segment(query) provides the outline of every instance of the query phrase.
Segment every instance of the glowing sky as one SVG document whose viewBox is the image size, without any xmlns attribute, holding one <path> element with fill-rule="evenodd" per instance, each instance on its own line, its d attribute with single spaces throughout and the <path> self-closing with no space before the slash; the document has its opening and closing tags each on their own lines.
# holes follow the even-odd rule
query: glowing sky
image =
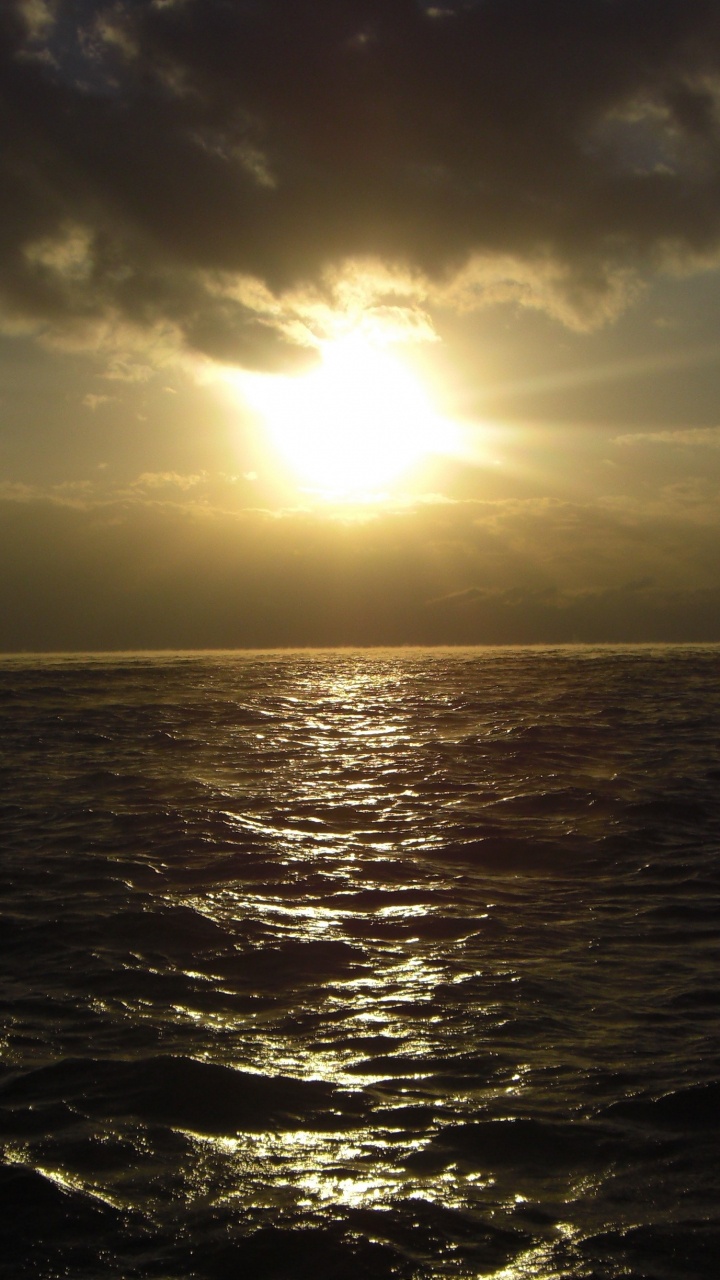
<svg viewBox="0 0 720 1280">
<path fill-rule="evenodd" d="M 0 646 L 6 649 L 720 638 L 720 7 L 705 0 L 298 0 L 6 0 L 0 11 L 0 474 Z"/>
</svg>

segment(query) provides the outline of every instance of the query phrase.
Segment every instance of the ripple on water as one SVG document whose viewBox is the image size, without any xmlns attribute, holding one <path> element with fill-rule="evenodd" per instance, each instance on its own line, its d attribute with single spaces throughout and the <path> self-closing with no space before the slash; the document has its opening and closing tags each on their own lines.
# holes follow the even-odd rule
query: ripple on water
<svg viewBox="0 0 720 1280">
<path fill-rule="evenodd" d="M 257 1276 L 259 1280 L 413 1277 L 688 1280 L 713 1276 L 718 1246 L 718 917 L 720 650 L 663 647 L 642 649 L 391 651 L 19 659 L 0 662 L 0 767 L 5 785 L 2 921 L 9 976 L 2 993 L 2 1216 L 6 1274 L 14 1277 Z"/>
</svg>

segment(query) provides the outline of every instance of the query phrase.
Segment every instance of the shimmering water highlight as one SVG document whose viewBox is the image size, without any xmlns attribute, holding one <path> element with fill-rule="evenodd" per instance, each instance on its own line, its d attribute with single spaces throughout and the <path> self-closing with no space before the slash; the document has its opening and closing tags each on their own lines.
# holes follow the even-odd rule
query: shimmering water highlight
<svg viewBox="0 0 720 1280">
<path fill-rule="evenodd" d="M 6 963 L 2 1051 L 4 1270 L 11 1277 L 252 1277 L 261 1280 L 408 1277 L 682 1280 L 713 1276 L 719 1248 L 717 1150 L 720 1093 L 717 938 L 720 832 L 720 651 L 712 646 L 626 649 L 409 650 L 5 659 L 0 664 L 3 934 Z"/>
</svg>

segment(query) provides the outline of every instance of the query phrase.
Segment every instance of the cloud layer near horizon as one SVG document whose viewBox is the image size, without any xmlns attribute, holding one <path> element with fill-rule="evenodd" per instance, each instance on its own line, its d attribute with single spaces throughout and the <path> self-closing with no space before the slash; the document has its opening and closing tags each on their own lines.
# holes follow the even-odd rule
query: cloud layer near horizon
<svg viewBox="0 0 720 1280">
<path fill-rule="evenodd" d="M 129 334 L 255 368 L 291 367 L 308 356 L 308 300 L 328 296 L 349 263 L 374 264 L 374 301 L 424 303 L 433 299 L 462 308 L 505 297 L 546 309 L 578 327 L 598 322 L 621 309 L 645 272 L 714 263 L 720 246 L 720 10 L 713 0 L 449 0 L 433 6 L 412 0 L 168 0 L 6 0 L 0 19 L 1 140 L 0 297 L 7 327 L 37 326 L 48 336 L 74 345 L 129 342 Z"/>
<path fill-rule="evenodd" d="M 720 519 L 714 506 L 699 508 L 692 519 L 686 511 L 658 511 L 556 500 L 434 502 L 384 511 L 359 521 L 303 511 L 280 513 L 251 508 L 227 478 L 224 495 L 209 476 L 147 475 L 124 494 L 93 495 L 87 488 L 64 486 L 49 494 L 18 487 L 0 494 L 0 537 L 5 550 L 0 570 L 0 650 L 125 648 L 270 647 L 280 645 L 502 643 L 594 641 L 720 640 L 720 566 L 717 549 Z"/>
</svg>

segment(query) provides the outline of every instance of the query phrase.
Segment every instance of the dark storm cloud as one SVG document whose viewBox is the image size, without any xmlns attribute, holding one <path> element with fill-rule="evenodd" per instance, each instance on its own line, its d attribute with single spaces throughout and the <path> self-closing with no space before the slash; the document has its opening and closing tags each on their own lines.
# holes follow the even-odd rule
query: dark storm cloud
<svg viewBox="0 0 720 1280">
<path fill-rule="evenodd" d="M 446 280 L 476 254 L 559 271 L 571 307 L 592 313 L 625 272 L 716 254 L 720 240 L 720 9 L 713 0 L 444 0 L 435 7 L 410 0 L 119 0 L 109 4 L 64 0 L 11 0 L 0 17 L 3 206 L 0 215 L 0 265 L 5 303 L 9 311 L 58 324 L 112 314 L 140 326 L 169 322 L 190 347 L 263 368 L 282 362 L 292 348 L 271 314 L 217 286 L 224 273 L 250 274 L 275 291 L 320 279 L 325 267 L 368 254 Z"/>
</svg>

